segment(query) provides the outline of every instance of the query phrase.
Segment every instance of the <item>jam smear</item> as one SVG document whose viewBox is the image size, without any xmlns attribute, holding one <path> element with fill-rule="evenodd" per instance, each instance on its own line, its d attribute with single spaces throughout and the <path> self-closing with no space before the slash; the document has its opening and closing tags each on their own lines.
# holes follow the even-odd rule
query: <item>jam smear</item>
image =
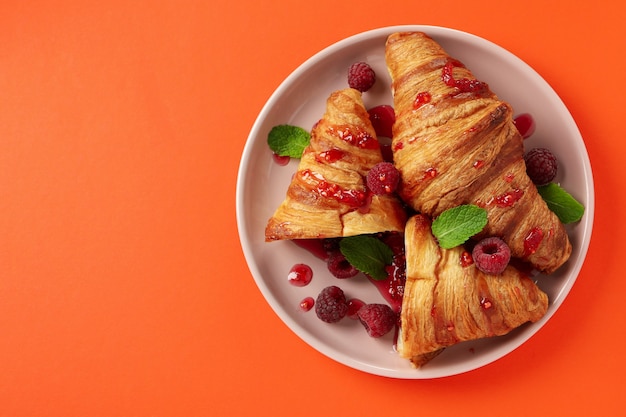
<svg viewBox="0 0 626 417">
<path fill-rule="evenodd" d="M 380 105 L 372 108 L 368 110 L 369 117 L 377 136 L 382 137 L 392 138 L 392 128 L 395 121 L 395 113 L 393 107 L 388 105 Z"/>
<path fill-rule="evenodd" d="M 393 311 L 398 312 L 401 310 L 402 302 L 406 280 L 406 261 L 404 247 L 404 234 L 394 232 L 390 232 L 380 236 L 381 240 L 389 246 L 394 254 L 392 260 L 392 264 L 386 267 L 387 278 L 380 280 L 376 280 L 369 278 L 370 282 L 377 288 L 383 297 L 389 304 Z"/>
<path fill-rule="evenodd" d="M 493 199 L 492 203 L 501 208 L 505 208 L 513 206 L 516 202 L 520 200 L 524 194 L 523 190 L 517 189 L 513 190 L 505 193 L 498 196 Z"/>
<path fill-rule="evenodd" d="M 544 237 L 544 234 L 542 229 L 538 227 L 534 227 L 528 233 L 524 240 L 524 256 L 527 257 L 535 253 L 536 252 Z"/>
<path fill-rule="evenodd" d="M 465 250 L 461 253 L 460 258 L 460 263 L 462 267 L 467 267 L 473 264 L 474 263 L 472 255 L 469 251 Z"/>
<path fill-rule="evenodd" d="M 319 153 L 315 156 L 317 161 L 323 163 L 332 163 L 342 159 L 345 154 L 342 150 L 333 148 Z"/>
<path fill-rule="evenodd" d="M 326 261 L 329 257 L 329 252 L 326 247 L 324 239 L 294 239 L 293 242 L 297 245 L 301 247 L 311 253 L 318 258 Z"/>
<path fill-rule="evenodd" d="M 438 174 L 436 168 L 431 167 L 424 171 L 424 174 L 422 178 L 422 181 L 429 180 L 435 178 Z"/>
<path fill-rule="evenodd" d="M 534 119 L 529 113 L 524 113 L 519 115 L 514 118 L 514 123 L 522 137 L 525 139 L 531 136 L 535 132 L 536 126 Z"/>
<path fill-rule="evenodd" d="M 466 93 L 466 92 L 479 94 L 487 92 L 488 88 L 487 84 L 478 80 L 474 79 L 473 80 L 466 78 L 455 79 L 453 75 L 453 69 L 456 67 L 465 67 L 459 60 L 449 60 L 443 68 L 441 79 L 447 86 L 456 88 L 461 93 Z"/>
<path fill-rule="evenodd" d="M 346 315 L 349 318 L 354 320 L 358 320 L 358 312 L 362 306 L 363 307 L 366 303 L 365 302 L 359 299 L 354 298 L 348 300 L 348 311 Z"/>
<path fill-rule="evenodd" d="M 308 169 L 298 172 L 302 180 L 308 183 L 314 182 L 316 183 L 313 189 L 316 193 L 325 198 L 330 198 L 354 208 L 359 208 L 368 202 L 368 194 L 366 191 L 354 189 L 346 189 L 337 184 L 331 183 L 327 181 L 320 175 L 315 173 Z"/>
<path fill-rule="evenodd" d="M 362 149 L 378 149 L 379 145 L 378 140 L 365 131 L 358 129 L 353 129 L 347 126 L 332 126 L 328 128 L 329 133 L 338 137 L 342 140 L 352 145 Z"/>
<path fill-rule="evenodd" d="M 482 168 L 485 164 L 486 163 L 482 160 L 477 160 L 472 164 L 473 168 L 478 169 Z"/>
<path fill-rule="evenodd" d="M 431 94 L 428 92 L 419 92 L 416 97 L 413 104 L 413 109 L 417 109 L 430 102 L 431 102 L 432 98 Z"/>
</svg>

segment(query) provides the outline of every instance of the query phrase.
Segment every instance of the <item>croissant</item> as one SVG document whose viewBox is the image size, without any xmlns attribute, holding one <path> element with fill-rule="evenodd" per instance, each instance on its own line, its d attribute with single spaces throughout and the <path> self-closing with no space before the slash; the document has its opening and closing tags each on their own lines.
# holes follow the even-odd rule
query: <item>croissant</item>
<svg viewBox="0 0 626 417">
<path fill-rule="evenodd" d="M 527 175 L 524 159 L 523 139 L 514 125 L 512 107 L 497 97 L 484 82 L 478 81 L 463 64 L 450 56 L 429 36 L 420 32 L 393 33 L 387 39 L 385 53 L 386 62 L 391 78 L 396 121 L 393 127 L 393 160 L 401 174 L 400 197 L 416 211 L 435 217 L 447 209 L 463 204 L 474 204 L 487 209 L 488 223 L 481 235 L 500 236 L 509 246 L 514 257 L 525 259 L 541 272 L 550 273 L 566 262 L 571 253 L 572 248 L 565 229 L 557 217 L 548 207 Z"/>
<path fill-rule="evenodd" d="M 509 265 L 501 275 L 486 275 L 476 268 L 462 246 L 451 249 L 441 249 L 431 232 L 431 221 L 426 215 L 418 214 L 408 220 L 405 233 L 406 263 L 406 282 L 400 318 L 401 322 L 397 343 L 397 349 L 401 357 L 410 359 L 415 368 L 423 365 L 447 347 L 460 342 L 505 334 L 527 322 L 535 322 L 545 315 L 548 305 L 548 298 L 526 274 Z"/>
<path fill-rule="evenodd" d="M 406 220 L 406 211 L 396 196 L 388 195 L 373 195 L 367 188 L 365 179 L 369 170 L 383 159 L 378 141 L 360 92 L 354 89 L 345 89 L 331 93 L 327 100 L 326 110 L 322 118 L 312 129 L 310 143 L 304 151 L 297 170 L 288 188 L 285 198 L 267 223 L 265 234 L 265 241 L 289 239 L 314 239 L 330 237 L 340 237 L 389 231 L 403 231 Z"/>
</svg>

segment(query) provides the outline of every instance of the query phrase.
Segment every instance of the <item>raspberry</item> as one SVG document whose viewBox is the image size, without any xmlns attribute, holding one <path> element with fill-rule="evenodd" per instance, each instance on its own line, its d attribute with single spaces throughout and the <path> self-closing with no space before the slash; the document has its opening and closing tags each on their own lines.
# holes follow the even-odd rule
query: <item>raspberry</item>
<svg viewBox="0 0 626 417">
<path fill-rule="evenodd" d="M 332 275 L 339 279 L 343 279 L 352 277 L 358 274 L 359 271 L 351 264 L 339 250 L 331 252 L 327 261 L 327 266 Z"/>
<path fill-rule="evenodd" d="M 400 181 L 400 176 L 399 172 L 391 162 L 382 162 L 375 165 L 368 173 L 366 180 L 368 188 L 375 194 L 380 195 L 394 193 Z"/>
<path fill-rule="evenodd" d="M 389 306 L 385 304 L 367 304 L 359 309 L 357 314 L 360 321 L 362 323 L 370 337 L 378 338 L 383 336 L 393 329 L 397 321 L 397 316 Z"/>
<path fill-rule="evenodd" d="M 544 185 L 550 183 L 555 178 L 557 171 L 557 159 L 551 151 L 545 148 L 533 148 L 524 156 L 526 167 L 526 172 L 535 185 Z"/>
<path fill-rule="evenodd" d="M 344 293 L 339 287 L 334 286 L 330 286 L 323 289 L 319 294 L 315 302 L 315 312 L 319 319 L 327 323 L 332 323 L 340 321 L 347 314 L 349 306 Z"/>
<path fill-rule="evenodd" d="M 484 273 L 492 275 L 498 275 L 502 273 L 508 265 L 511 255 L 510 250 L 506 243 L 501 239 L 497 237 L 488 237 L 477 243 L 472 252 L 472 257 L 477 268 Z"/>
<path fill-rule="evenodd" d="M 365 92 L 371 88 L 375 82 L 376 76 L 374 71 L 367 63 L 363 62 L 358 62 L 351 65 L 348 71 L 348 83 L 350 87 L 355 89 L 361 92 Z"/>
</svg>

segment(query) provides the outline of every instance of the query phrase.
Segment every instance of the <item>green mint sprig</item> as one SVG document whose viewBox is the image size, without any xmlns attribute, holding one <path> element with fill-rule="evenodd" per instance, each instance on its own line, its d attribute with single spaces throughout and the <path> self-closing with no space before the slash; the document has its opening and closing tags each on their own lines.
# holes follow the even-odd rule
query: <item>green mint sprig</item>
<svg viewBox="0 0 626 417">
<path fill-rule="evenodd" d="M 443 212 L 432 222 L 431 229 L 433 234 L 437 239 L 441 247 L 445 249 L 450 249 L 465 243 L 468 239 L 481 231 L 487 225 L 487 211 L 484 209 L 475 205 L 462 205 L 447 210 Z"/>
<path fill-rule="evenodd" d="M 389 246 L 380 240 L 370 235 L 359 235 L 341 238 L 340 247 L 341 252 L 349 263 L 357 269 L 376 280 L 383 280 L 387 278 L 386 266 L 391 264 L 393 259 L 393 251 Z"/>
<path fill-rule="evenodd" d="M 301 158 L 303 151 L 310 142 L 310 133 L 300 127 L 286 124 L 274 126 L 268 134 L 268 145 L 273 152 L 280 156 L 288 156 L 294 158 Z"/>
<path fill-rule="evenodd" d="M 555 183 L 550 183 L 546 185 L 537 187 L 538 192 L 547 204 L 550 209 L 554 212 L 563 224 L 573 223 L 579 221 L 582 217 L 585 210 L 583 205 L 579 202 L 559 185 Z"/>
</svg>

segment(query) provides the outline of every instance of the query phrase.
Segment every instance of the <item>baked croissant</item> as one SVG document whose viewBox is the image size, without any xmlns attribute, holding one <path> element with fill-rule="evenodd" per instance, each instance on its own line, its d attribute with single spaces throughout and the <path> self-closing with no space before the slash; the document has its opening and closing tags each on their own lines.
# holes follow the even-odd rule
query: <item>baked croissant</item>
<svg viewBox="0 0 626 417">
<path fill-rule="evenodd" d="M 304 151 L 297 170 L 288 188 L 285 199 L 268 221 L 265 232 L 265 241 L 272 241 L 286 239 L 311 239 L 368 234 L 386 231 L 403 231 L 406 218 L 405 209 L 394 195 L 374 195 L 366 188 L 366 177 L 369 170 L 383 159 L 378 141 L 360 92 L 354 89 L 344 89 L 332 93 L 327 100 L 326 110 L 322 118 L 312 129 L 310 143 Z"/>
<path fill-rule="evenodd" d="M 403 32 L 390 35 L 386 43 L 386 63 L 392 79 L 392 89 L 396 119 L 393 129 L 393 150 L 394 162 L 401 174 L 400 197 L 416 211 L 435 217 L 447 209 L 464 204 L 474 204 L 487 209 L 489 222 L 481 234 L 501 237 L 509 246 L 514 257 L 525 259 L 541 272 L 551 273 L 568 260 L 572 249 L 565 229 L 557 217 L 548 207 L 527 175 L 524 159 L 523 139 L 514 125 L 512 107 L 497 97 L 486 84 L 476 79 L 462 63 L 452 58 L 429 36 L 420 32 Z"/>
<path fill-rule="evenodd" d="M 414 366 L 418 367 L 434 357 L 445 348 L 460 342 L 505 334 L 527 322 L 535 322 L 545 315 L 548 305 L 548 298 L 526 274 L 509 265 L 501 275 L 487 275 L 477 269 L 462 246 L 451 249 L 441 249 L 431 232 L 431 221 L 426 215 L 417 214 L 407 221 L 405 236 L 406 260 L 406 281 L 401 313 L 397 349 L 401 357 L 410 359 Z"/>
</svg>

